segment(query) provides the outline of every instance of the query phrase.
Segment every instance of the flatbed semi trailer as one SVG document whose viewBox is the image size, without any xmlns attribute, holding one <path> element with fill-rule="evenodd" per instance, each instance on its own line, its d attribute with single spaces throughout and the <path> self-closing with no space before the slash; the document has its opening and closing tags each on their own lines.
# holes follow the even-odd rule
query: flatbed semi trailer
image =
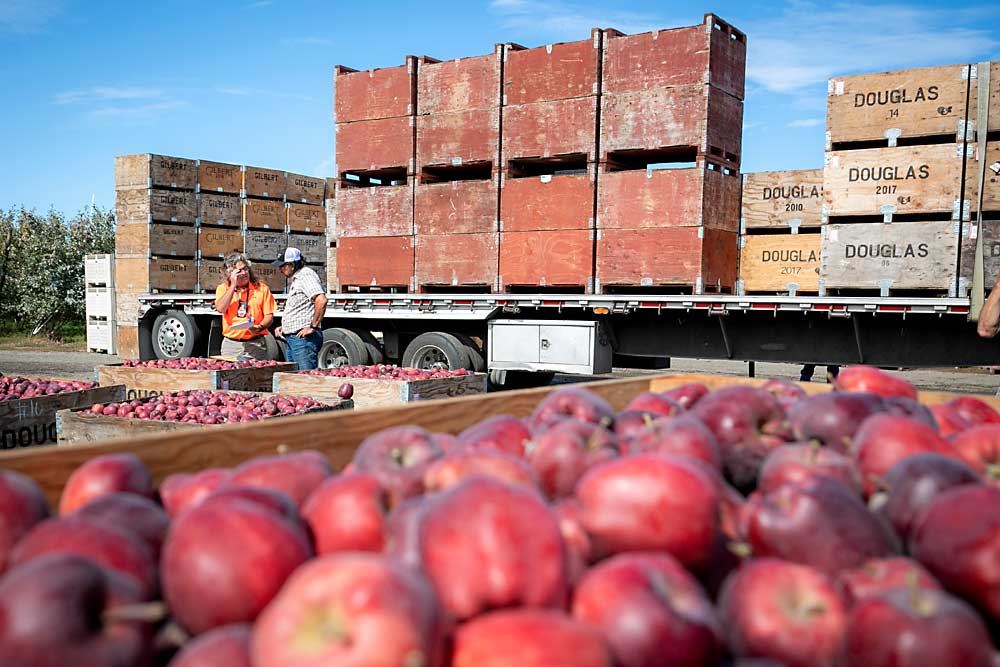
<svg viewBox="0 0 1000 667">
<path fill-rule="evenodd" d="M 325 340 L 320 365 L 387 363 L 424 367 L 439 365 L 491 371 L 491 380 L 502 385 L 512 377 L 543 380 L 555 372 L 589 374 L 610 373 L 611 367 L 666 368 L 671 357 L 827 364 L 869 364 L 888 367 L 949 367 L 997 364 L 1000 354 L 998 342 L 980 339 L 970 318 L 970 299 L 866 296 L 842 297 L 698 295 L 455 294 L 331 293 L 323 322 Z M 216 353 L 221 342 L 221 322 L 210 294 L 159 293 L 139 297 L 140 357 L 163 358 Z M 283 297 L 279 295 L 275 324 L 279 324 Z"/>
</svg>

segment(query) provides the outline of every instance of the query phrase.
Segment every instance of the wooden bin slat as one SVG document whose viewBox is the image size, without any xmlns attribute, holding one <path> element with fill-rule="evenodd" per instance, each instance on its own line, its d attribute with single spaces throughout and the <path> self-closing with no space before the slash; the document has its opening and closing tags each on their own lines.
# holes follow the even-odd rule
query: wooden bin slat
<svg viewBox="0 0 1000 667">
<path fill-rule="evenodd" d="M 764 291 L 790 291 L 794 284 L 796 292 L 818 292 L 821 251 L 821 238 L 819 233 L 807 234 L 777 234 L 749 235 L 742 238 L 739 263 L 739 276 L 745 292 Z"/>
<path fill-rule="evenodd" d="M 234 227 L 239 227 L 242 219 L 242 200 L 237 196 L 207 192 L 198 193 L 198 216 L 200 224 L 204 226 L 211 225 Z"/>
<path fill-rule="evenodd" d="M 168 392 L 195 389 L 249 391 L 271 391 L 273 373 L 292 370 L 297 367 L 291 362 L 280 362 L 274 366 L 217 370 L 198 370 L 134 367 L 127 367 L 121 364 L 102 365 L 95 368 L 95 377 L 100 385 L 125 385 L 126 399 L 144 398 Z"/>
<path fill-rule="evenodd" d="M 211 193 L 218 192 L 239 195 L 242 187 L 242 169 L 240 165 L 202 160 L 198 160 L 197 168 L 198 184 L 199 191 L 203 193 Z"/>
<path fill-rule="evenodd" d="M 151 221 L 171 222 L 193 224 L 197 216 L 197 202 L 195 193 L 191 192 L 171 190 L 119 190 L 116 194 L 116 224 L 147 223 Z"/>
<path fill-rule="evenodd" d="M 769 228 L 819 227 L 821 223 L 823 196 L 823 168 L 817 169 L 748 173 L 743 175 L 741 223 L 742 230 Z"/>
<path fill-rule="evenodd" d="M 193 226 L 141 222 L 134 224 L 120 224 L 116 226 L 115 239 L 116 255 L 144 255 L 195 258 L 198 247 L 198 230 Z"/>
<path fill-rule="evenodd" d="M 413 234 L 414 212 L 414 179 L 410 178 L 405 185 L 377 187 L 362 187 L 337 184 L 335 206 L 337 224 L 336 235 L 338 239 L 350 237 L 380 237 L 409 236 Z"/>
<path fill-rule="evenodd" d="M 504 51 L 503 80 L 504 105 L 525 104 L 598 95 L 599 86 L 600 29 L 593 29 L 589 39 L 565 43 L 559 43 L 528 49 L 518 49 L 513 45 L 507 44 Z"/>
<path fill-rule="evenodd" d="M 343 383 L 353 384 L 354 392 L 352 399 L 357 408 L 389 407 L 419 400 L 428 400 L 486 393 L 486 374 L 473 374 L 449 378 L 407 381 L 383 379 L 349 378 L 284 372 L 273 375 L 273 392 L 293 396 L 307 396 L 319 401 L 338 400 L 337 392 Z"/>
<path fill-rule="evenodd" d="M 56 412 L 64 409 L 88 407 L 94 404 L 120 401 L 124 399 L 126 388 L 122 385 L 113 385 L 24 399 L 17 399 L 0 402 L 0 448 L 6 450 L 56 442 Z"/>
<path fill-rule="evenodd" d="M 488 233 L 497 231 L 497 218 L 499 202 L 498 179 L 470 180 L 439 183 L 420 183 L 415 187 L 414 202 L 414 233 L 420 236 L 431 234 L 461 234 Z"/>
<path fill-rule="evenodd" d="M 170 188 L 194 190 L 197 179 L 196 160 L 144 153 L 115 157 L 115 185 L 118 190 L 129 189 Z"/>
</svg>

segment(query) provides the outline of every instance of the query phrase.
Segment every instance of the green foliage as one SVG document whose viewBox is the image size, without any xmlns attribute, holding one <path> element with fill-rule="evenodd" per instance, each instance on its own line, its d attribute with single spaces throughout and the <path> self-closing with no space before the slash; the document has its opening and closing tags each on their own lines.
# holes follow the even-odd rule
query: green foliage
<svg viewBox="0 0 1000 667">
<path fill-rule="evenodd" d="M 30 331 L 40 325 L 49 334 L 60 334 L 68 323 L 83 321 L 85 317 L 84 256 L 88 254 L 114 252 L 114 213 L 95 208 L 82 210 L 69 220 L 53 209 L 44 215 L 22 208 L 8 211 L 0 210 L 0 314 L 6 322 L 13 322 L 19 331 Z"/>
</svg>

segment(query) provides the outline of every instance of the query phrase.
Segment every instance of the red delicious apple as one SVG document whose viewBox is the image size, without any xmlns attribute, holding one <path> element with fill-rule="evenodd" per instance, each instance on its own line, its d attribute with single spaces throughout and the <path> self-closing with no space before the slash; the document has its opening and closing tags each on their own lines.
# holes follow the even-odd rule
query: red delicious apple
<svg viewBox="0 0 1000 667">
<path fill-rule="evenodd" d="M 392 507 L 408 497 L 423 494 L 423 477 L 429 464 L 444 454 L 431 433 L 419 427 L 401 426 L 378 431 L 361 442 L 353 459 L 354 471 L 373 474 L 389 495 Z"/>
<path fill-rule="evenodd" d="M 527 461 L 537 474 L 541 488 L 550 498 L 557 499 L 571 496 L 578 480 L 587 470 L 600 463 L 616 458 L 618 451 L 613 439 L 602 435 L 603 428 L 590 429 L 589 437 L 583 434 L 578 426 L 571 422 L 552 422 L 550 427 L 534 437 L 527 455 Z"/>
<path fill-rule="evenodd" d="M 786 483 L 805 481 L 817 476 L 828 477 L 839 481 L 855 491 L 860 495 L 862 490 L 861 477 L 851 459 L 829 447 L 823 447 L 814 441 L 809 444 L 790 444 L 779 447 L 771 452 L 764 461 L 758 480 L 758 491 L 767 493 Z"/>
<path fill-rule="evenodd" d="M 641 454 L 603 463 L 591 468 L 578 483 L 575 496 L 580 505 L 582 522 L 592 540 L 595 556 L 600 557 L 628 551 L 664 551 L 671 554 L 687 567 L 698 570 L 707 562 L 718 525 L 720 494 L 712 477 L 693 460 L 686 457 L 664 454 Z"/>
<path fill-rule="evenodd" d="M 651 553 L 629 553 L 612 557 L 592 567 L 577 585 L 573 598 L 572 613 L 575 618 L 599 629 L 610 646 L 617 666 L 623 667 L 713 665 L 721 653 L 720 630 L 713 606 L 696 580 L 671 555 Z"/>
<path fill-rule="evenodd" d="M 696 417 L 689 415 L 682 415 L 668 419 L 661 419 L 654 421 L 644 428 L 623 439 L 622 446 L 626 453 L 661 453 L 686 455 L 703 461 L 715 469 L 722 471 L 722 458 L 718 441 L 713 433 Z"/>
<path fill-rule="evenodd" d="M 257 457 L 246 462 L 234 469 L 229 483 L 236 485 L 264 487 L 282 492 L 289 496 L 297 506 L 300 506 L 307 496 L 326 479 L 333 474 L 333 470 L 325 457 L 317 451 L 301 451 L 282 455 Z"/>
<path fill-rule="evenodd" d="M 945 665 L 968 667 L 991 667 L 992 660 L 989 634 L 983 622 L 970 606 L 942 591 L 912 588 L 893 590 L 859 601 L 850 612 L 845 637 L 843 667 L 937 667 Z"/>
<path fill-rule="evenodd" d="M 660 393 L 665 397 L 678 403 L 684 410 L 688 410 L 703 397 L 709 393 L 708 387 L 701 383 L 688 383 Z"/>
<path fill-rule="evenodd" d="M 155 559 L 157 560 L 170 523 L 169 517 L 161 507 L 148 498 L 128 493 L 113 493 L 96 499 L 76 510 L 72 516 L 82 517 L 136 534 L 148 545 Z"/>
<path fill-rule="evenodd" d="M 354 473 L 330 478 L 313 491 L 302 506 L 302 514 L 313 533 L 317 554 L 325 554 L 342 551 L 381 551 L 384 545 L 385 518 L 388 511 L 388 499 L 377 479 L 370 474 Z"/>
<path fill-rule="evenodd" d="M 877 368 L 866 366 L 850 366 L 840 371 L 834 383 L 836 388 L 841 391 L 862 392 L 868 392 L 884 396 L 900 396 L 913 399 L 917 399 L 917 390 L 911 383 L 902 378 Z"/>
<path fill-rule="evenodd" d="M 571 584 L 577 583 L 587 569 L 587 564 L 591 561 L 592 549 L 590 539 L 582 523 L 580 506 L 574 499 L 568 498 L 557 502 L 553 507 L 567 551 L 569 579 Z"/>
<path fill-rule="evenodd" d="M 47 555 L 8 572 L 0 582 L 0 664 L 10 667 L 58 667 L 90 665 L 104 667 L 142 667 L 148 660 L 150 629 L 146 622 L 114 617 L 115 613 L 146 599 L 135 582 L 105 569 L 89 559 L 70 555 Z"/>
<path fill-rule="evenodd" d="M 929 406 L 929 409 L 933 415 L 937 424 L 939 433 L 946 438 L 961 432 L 971 427 L 973 424 L 962 416 L 956 409 L 948 404 L 938 404 Z"/>
<path fill-rule="evenodd" d="M 940 590 L 941 586 L 937 581 L 919 562 L 907 557 L 898 556 L 886 558 L 868 560 L 857 568 L 841 571 L 837 576 L 837 583 L 851 607 L 861 600 L 880 595 L 891 590 L 902 588 L 910 589 L 914 587 L 924 590 Z"/>
<path fill-rule="evenodd" d="M 962 459 L 978 473 L 985 476 L 989 481 L 1000 482 L 1000 424 L 988 423 L 973 427 L 951 438 L 950 442 Z"/>
<path fill-rule="evenodd" d="M 344 383 L 339 386 L 337 394 L 339 398 L 346 400 L 353 398 L 354 389 L 353 385 L 349 383 Z"/>
<path fill-rule="evenodd" d="M 832 581 L 819 571 L 808 566 L 770 558 L 763 558 L 744 563 L 724 584 L 719 603 L 719 610 L 729 649 L 737 658 L 772 658 L 790 667 L 832 667 L 836 665 L 847 621 L 847 610 L 843 599 Z"/>
<path fill-rule="evenodd" d="M 936 419 L 929 407 L 914 399 L 901 396 L 889 396 L 882 397 L 883 411 L 888 414 L 908 417 L 924 423 L 933 430 L 938 431 L 939 427 Z"/>
<path fill-rule="evenodd" d="M 587 624 L 576 621 L 561 611 L 537 609 L 512 609 L 493 612 L 474 619 L 460 626 L 456 631 L 453 667 L 612 667 L 613 661 L 608 647 L 595 628 Z"/>
<path fill-rule="evenodd" d="M 615 436 L 620 440 L 627 438 L 655 423 L 666 420 L 665 417 L 648 412 L 639 410 L 630 410 L 624 410 L 616 414 L 613 427 Z"/>
<path fill-rule="evenodd" d="M 88 558 L 105 567 L 133 580 L 146 596 L 153 596 L 157 589 L 156 559 L 149 545 L 138 535 L 130 531 L 127 526 L 113 526 L 91 518 L 74 515 L 57 519 L 48 519 L 36 525 L 11 551 L 9 565 L 15 567 L 49 554 L 70 554 Z"/>
<path fill-rule="evenodd" d="M 133 493 L 151 498 L 155 494 L 149 471 L 144 463 L 132 453 L 118 453 L 98 456 L 81 465 L 71 474 L 66 483 L 60 500 L 59 515 L 66 515 L 85 504 L 98 497 L 116 492 Z"/>
<path fill-rule="evenodd" d="M 320 557 L 299 568 L 274 600 L 263 612 L 254 626 L 251 642 L 252 664 L 256 667 L 302 667 L 332 665 L 340 667 L 442 666 L 441 612 L 431 587 L 422 575 L 383 556 L 374 554 L 344 553 Z"/>
<path fill-rule="evenodd" d="M 314 554 L 309 537 L 300 525 L 258 502 L 240 498 L 217 497 L 208 499 L 179 516 L 172 526 L 164 545 L 161 560 L 161 580 L 165 599 L 178 622 L 191 633 L 197 634 L 222 625 L 252 621 L 277 593 L 290 573 Z"/>
<path fill-rule="evenodd" d="M 882 398 L 874 394 L 849 392 L 831 392 L 811 396 L 799 402 L 789 410 L 788 414 L 795 439 L 802 441 L 816 441 L 840 453 L 850 453 L 855 434 L 865 420 L 870 416 L 884 410 L 884 403 Z"/>
<path fill-rule="evenodd" d="M 760 388 L 774 395 L 778 400 L 786 411 L 796 403 L 808 397 L 808 395 L 804 388 L 799 384 L 790 380 L 782 378 L 773 378 L 766 381 Z"/>
<path fill-rule="evenodd" d="M 408 498 L 391 510 L 386 518 L 384 531 L 385 541 L 383 552 L 415 570 L 422 568 L 420 529 L 423 519 L 429 509 L 437 504 L 447 494 L 431 494 L 431 495 Z"/>
<path fill-rule="evenodd" d="M 884 414 L 877 414 L 867 419 L 856 434 L 854 444 L 854 459 L 861 475 L 866 495 L 870 495 L 880 488 L 883 477 L 894 464 L 912 454 L 928 452 L 959 458 L 957 451 L 933 429 L 923 423 L 907 417 Z"/>
<path fill-rule="evenodd" d="M 458 437 L 459 446 L 476 449 L 485 448 L 494 448 L 518 456 L 523 456 L 525 451 L 525 443 L 531 440 L 531 432 L 522 420 L 508 415 L 497 415 L 480 421 L 461 432 Z"/>
<path fill-rule="evenodd" d="M 45 496 L 38 484 L 29 477 L 10 470 L 0 470 L 0 575 L 6 570 L 9 553 L 16 543 L 29 532 L 31 528 L 49 516 L 49 507 Z"/>
<path fill-rule="evenodd" d="M 946 588 L 973 603 L 994 619 L 1000 619 L 1000 488 L 982 485 L 961 485 L 943 492 L 927 506 L 911 534 L 910 551 Z"/>
<path fill-rule="evenodd" d="M 809 565 L 828 574 L 859 566 L 869 559 L 894 554 L 897 549 L 890 531 L 870 512 L 862 500 L 848 487 L 838 481 L 824 477 L 815 477 L 801 482 L 790 482 L 767 493 L 755 493 L 744 508 L 745 516 L 742 527 L 755 556 L 771 556 Z"/>
<path fill-rule="evenodd" d="M 457 619 L 465 619 L 492 608 L 516 605 L 533 606 L 562 606 L 565 602 L 568 590 L 566 552 L 556 517 L 537 492 L 483 477 L 474 477 L 441 493 L 422 515 L 417 525 L 420 560 L 446 610 Z"/>
<path fill-rule="evenodd" d="M 883 501 L 880 497 L 875 505 L 891 523 L 901 539 L 908 539 L 922 511 L 944 490 L 965 484 L 976 484 L 980 482 L 978 475 L 967 465 L 960 460 L 934 453 L 923 453 L 906 457 L 892 466 L 882 479 L 885 496 Z"/>
<path fill-rule="evenodd" d="M 246 624 L 234 624 L 216 628 L 194 638 L 184 646 L 170 662 L 167 667 L 251 667 L 250 652 L 251 626 Z"/>
<path fill-rule="evenodd" d="M 291 522 L 304 527 L 302 516 L 295 504 L 287 494 L 276 490 L 262 487 L 242 486 L 236 486 L 224 484 L 210 494 L 208 498 L 215 500 L 226 500 L 235 499 L 244 500 L 256 503 L 282 516 Z"/>
<path fill-rule="evenodd" d="M 961 416 L 974 425 L 1000 423 L 1000 413 L 984 401 L 972 396 L 960 396 L 947 403 L 956 410 Z"/>
<path fill-rule="evenodd" d="M 737 489 L 745 492 L 754 486 L 761 463 L 770 451 L 790 439 L 791 434 L 784 410 L 773 395 L 761 389 L 747 386 L 731 386 L 714 391 L 703 398 L 692 408 L 691 413 L 700 419 L 719 440 L 724 468 L 727 476 Z"/>
<path fill-rule="evenodd" d="M 582 388 L 571 386 L 566 386 L 549 393 L 536 407 L 531 418 L 533 424 L 537 426 L 545 424 L 557 417 L 568 416 L 579 421 L 593 423 L 606 428 L 612 426 L 614 418 L 614 410 L 605 400 Z"/>
<path fill-rule="evenodd" d="M 667 417 L 672 417 L 684 411 L 680 404 L 665 395 L 647 391 L 639 394 L 634 398 L 625 406 L 625 410 L 634 410 Z"/>
<path fill-rule="evenodd" d="M 177 473 L 170 475 L 164 479 L 159 488 L 160 497 L 166 511 L 171 518 L 175 518 L 184 510 L 199 503 L 231 477 L 231 471 L 227 469 L 211 468 L 195 473 Z"/>
<path fill-rule="evenodd" d="M 537 474 L 529 463 L 518 457 L 498 449 L 482 449 L 460 448 L 432 462 L 425 473 L 423 482 L 426 492 L 441 491 L 456 485 L 465 479 L 477 475 L 490 477 L 515 485 L 524 485 L 534 489 L 540 488 Z"/>
</svg>

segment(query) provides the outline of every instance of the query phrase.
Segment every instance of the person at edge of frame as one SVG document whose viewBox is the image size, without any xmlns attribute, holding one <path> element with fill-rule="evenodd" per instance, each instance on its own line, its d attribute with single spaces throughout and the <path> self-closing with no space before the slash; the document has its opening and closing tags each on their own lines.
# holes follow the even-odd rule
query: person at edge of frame
<svg viewBox="0 0 1000 667">
<path fill-rule="evenodd" d="M 281 326 L 276 329 L 276 335 L 283 338 L 287 344 L 286 359 L 296 363 L 299 370 L 311 370 L 317 368 L 318 353 L 323 343 L 322 321 L 327 304 L 326 292 L 320 282 L 317 274 L 311 268 L 306 267 L 300 249 L 288 246 L 281 257 L 272 262 L 288 280 Z"/>
<path fill-rule="evenodd" d="M 215 308 L 222 316 L 222 332 L 223 338 L 220 354 L 227 357 L 250 358 L 268 361 L 279 348 L 268 330 L 272 323 L 276 305 L 274 297 L 267 285 L 256 276 L 252 264 L 243 253 L 233 252 L 224 259 L 223 270 L 225 281 L 216 288 Z"/>
<path fill-rule="evenodd" d="M 800 372 L 799 382 L 811 382 L 814 372 L 816 368 L 816 364 L 810 364 L 804 364 Z M 839 375 L 840 365 L 827 365 L 827 381 L 831 382 Z"/>
</svg>

